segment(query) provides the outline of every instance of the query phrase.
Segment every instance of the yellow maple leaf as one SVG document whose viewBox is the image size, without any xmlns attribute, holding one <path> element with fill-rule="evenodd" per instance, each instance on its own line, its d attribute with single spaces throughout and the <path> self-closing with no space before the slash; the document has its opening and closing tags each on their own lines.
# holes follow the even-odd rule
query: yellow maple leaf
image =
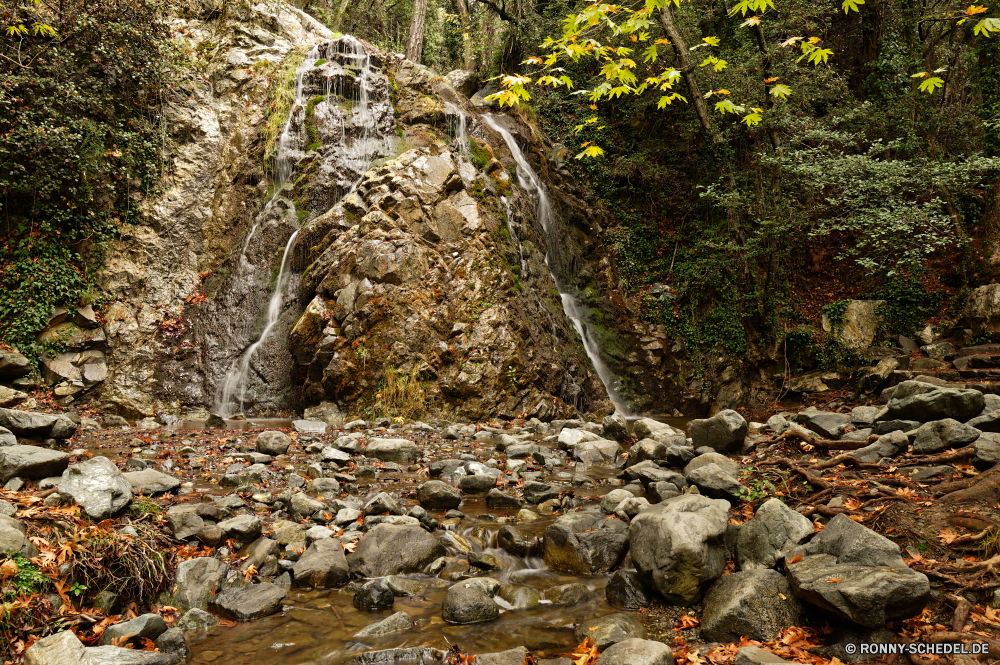
<svg viewBox="0 0 1000 665">
<path fill-rule="evenodd" d="M 970 16 L 986 12 L 988 8 L 985 6 L 977 6 L 973 4 L 963 12 Z"/>
</svg>

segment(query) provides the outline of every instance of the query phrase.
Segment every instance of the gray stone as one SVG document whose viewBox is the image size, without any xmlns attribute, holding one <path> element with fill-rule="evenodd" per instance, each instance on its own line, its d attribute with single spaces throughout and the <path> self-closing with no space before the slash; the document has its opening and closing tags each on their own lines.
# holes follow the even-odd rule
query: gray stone
<svg viewBox="0 0 1000 665">
<path fill-rule="evenodd" d="M 288 434 L 278 431 L 264 431 L 259 434 L 255 441 L 255 448 L 257 452 L 272 456 L 278 456 L 286 453 L 291 444 L 291 439 Z"/>
<path fill-rule="evenodd" d="M 413 623 L 412 617 L 404 611 L 399 611 L 380 621 L 373 623 L 354 634 L 355 639 L 367 637 L 378 637 L 389 634 L 408 630 L 412 627 Z"/>
<path fill-rule="evenodd" d="M 888 411 L 880 420 L 914 420 L 922 423 L 950 418 L 963 422 L 968 421 L 982 412 L 984 405 L 984 399 L 982 393 L 976 390 L 937 387 L 926 383 L 915 381 L 905 381 L 898 385 L 887 407 Z"/>
<path fill-rule="evenodd" d="M 444 78 L 455 90 L 466 97 L 471 97 L 475 94 L 478 84 L 478 76 L 474 71 L 462 69 L 456 69 L 447 73 Z"/>
<path fill-rule="evenodd" d="M 1000 433 L 1000 409 L 996 409 L 982 414 L 968 421 L 966 425 L 982 432 L 987 432 Z"/>
<path fill-rule="evenodd" d="M 307 488 L 310 493 L 320 494 L 325 496 L 334 495 L 339 495 L 341 488 L 340 482 L 333 478 L 315 478 L 310 481 Z"/>
<path fill-rule="evenodd" d="M 649 460 L 653 461 L 666 458 L 667 444 L 651 439 L 645 439 L 632 445 L 629 451 L 626 466 L 631 467 L 645 461 Z"/>
<path fill-rule="evenodd" d="M 133 493 L 131 484 L 121 473 L 115 464 L 105 457 L 98 456 L 68 467 L 63 473 L 58 489 L 59 494 L 64 498 L 79 504 L 85 513 L 95 520 L 100 521 L 107 519 L 121 511 L 132 501 Z"/>
<path fill-rule="evenodd" d="M 675 665 L 675 660 L 671 648 L 667 645 L 661 642 L 636 638 L 630 638 L 616 643 L 610 646 L 600 655 L 595 665 Z"/>
<path fill-rule="evenodd" d="M 879 407 L 871 406 L 859 406 L 852 409 L 850 416 L 852 424 L 860 428 L 866 428 L 871 427 L 874 423 L 876 418 L 881 410 Z"/>
<path fill-rule="evenodd" d="M 691 437 L 695 448 L 707 446 L 718 452 L 724 453 L 738 451 L 742 446 L 749 428 L 747 421 L 736 411 L 727 409 L 720 412 L 711 418 L 691 421 Z"/>
<path fill-rule="evenodd" d="M 809 429 L 818 433 L 825 439 L 839 439 L 844 433 L 845 427 L 851 424 L 851 416 L 847 414 L 843 414 L 830 412 L 819 412 L 811 415 L 807 421 L 807 425 Z"/>
<path fill-rule="evenodd" d="M 766 642 L 778 637 L 784 628 L 801 625 L 805 614 L 802 604 L 793 594 L 787 581 L 781 573 L 773 570 L 753 570 L 733 573 L 722 577 L 709 590 L 704 598 L 701 631 L 706 640 L 722 642 L 738 642 L 744 636 L 754 640 Z"/>
<path fill-rule="evenodd" d="M 584 583 L 571 583 L 550 587 L 544 591 L 544 598 L 554 604 L 559 605 L 574 605 L 590 594 L 590 589 Z"/>
<path fill-rule="evenodd" d="M 379 524 L 369 531 L 359 540 L 355 552 L 348 554 L 348 562 L 352 575 L 372 578 L 405 573 L 423 572 L 424 568 L 437 558 L 445 555 L 445 549 L 436 537 L 428 533 L 422 527 Z"/>
<path fill-rule="evenodd" d="M 572 447 L 571 452 L 573 459 L 591 465 L 613 464 L 617 461 L 623 452 L 621 446 L 617 442 L 603 439 L 582 442 Z"/>
<path fill-rule="evenodd" d="M 627 422 L 622 414 L 616 413 L 604 418 L 602 422 L 604 436 L 620 443 L 628 440 L 630 436 L 628 431 Z"/>
<path fill-rule="evenodd" d="M 882 435 L 878 440 L 866 447 L 846 453 L 863 463 L 872 464 L 884 458 L 892 458 L 906 450 L 909 444 L 908 437 L 901 431 L 894 431 L 888 434 Z"/>
<path fill-rule="evenodd" d="M 622 489 L 613 489 L 600 501 L 600 510 L 606 514 L 612 514 L 620 503 L 626 499 L 635 498 L 632 492 Z"/>
<path fill-rule="evenodd" d="M 970 426 L 961 423 L 953 419 L 948 418 L 942 420 L 926 423 L 920 426 L 917 430 L 916 436 L 913 442 L 913 452 L 920 454 L 938 453 L 947 449 L 960 447 L 973 442 L 980 436 L 980 431 Z"/>
<path fill-rule="evenodd" d="M 353 597 L 353 604 L 355 608 L 368 611 L 376 611 L 394 606 L 394 593 L 385 582 L 383 579 L 373 579 L 363 584 L 355 593 Z"/>
<path fill-rule="evenodd" d="M 24 659 L 25 665 L 84 665 L 85 647 L 72 631 L 59 632 L 39 640 L 26 651 Z"/>
<path fill-rule="evenodd" d="M 784 556 L 787 551 L 800 544 L 812 535 L 815 529 L 809 519 L 789 508 L 779 498 L 772 498 L 759 507 L 753 518 L 740 528 L 736 544 L 735 555 L 736 562 L 741 570 L 752 570 L 764 568 L 772 569 L 784 560 Z"/>
<path fill-rule="evenodd" d="M 759 647 L 753 646 L 747 646 L 739 649 L 736 653 L 734 665 L 781 665 L 788 662 L 776 655 Z"/>
<path fill-rule="evenodd" d="M 328 426 L 326 422 L 311 420 L 301 419 L 292 421 L 292 426 L 295 431 L 300 433 L 317 434 L 325 434 Z"/>
<path fill-rule="evenodd" d="M 173 491 L 181 485 L 180 480 L 174 477 L 152 469 L 147 469 L 143 470 L 128 472 L 122 474 L 135 493 L 155 494 Z"/>
<path fill-rule="evenodd" d="M 738 497 L 745 488 L 736 478 L 729 474 L 718 464 L 712 463 L 695 468 L 686 474 L 686 480 L 700 489 L 701 493 L 712 498 L 729 500 L 734 497 Z"/>
<path fill-rule="evenodd" d="M 31 370 L 31 364 L 28 358 L 22 354 L 17 352 L 0 352 L 0 380 L 9 380 L 18 378 L 30 374 Z"/>
<path fill-rule="evenodd" d="M 327 588 L 339 585 L 347 582 L 350 576 L 349 569 L 343 546 L 339 540 L 334 538 L 327 538 L 313 542 L 292 567 L 292 572 L 296 585 L 303 587 Z"/>
<path fill-rule="evenodd" d="M 184 613 L 184 614 L 178 622 L 177 626 L 185 631 L 196 632 L 200 633 L 209 631 L 221 622 L 213 615 L 199 608 L 193 608 Z"/>
<path fill-rule="evenodd" d="M 494 620 L 499 616 L 499 607 L 488 595 L 478 588 L 460 585 L 454 585 L 448 589 L 442 607 L 442 616 L 448 623 L 465 624 L 474 624 Z"/>
<path fill-rule="evenodd" d="M 618 570 L 609 580 L 605 590 L 607 602 L 615 608 L 633 611 L 650 606 L 655 597 L 655 593 L 647 589 L 636 571 Z"/>
<path fill-rule="evenodd" d="M 488 508 L 495 509 L 511 509 L 520 508 L 524 502 L 515 496 L 503 492 L 494 486 L 486 495 L 486 503 Z"/>
<path fill-rule="evenodd" d="M 699 600 L 703 592 L 722 574 L 728 555 L 725 543 L 725 536 L 729 522 L 728 518 L 729 502 L 694 494 L 686 494 L 660 503 L 641 513 L 632 520 L 629 530 L 631 558 L 644 585 L 657 590 L 670 604 L 689 605 Z"/>
<path fill-rule="evenodd" d="M 446 483 L 436 480 L 432 480 L 418 486 L 416 497 L 419 504 L 426 509 L 433 510 L 440 510 L 457 509 L 462 501 L 461 495 L 456 488 Z"/>
<path fill-rule="evenodd" d="M 98 643 L 100 645 L 111 644 L 113 640 L 116 645 L 124 646 L 125 641 L 138 644 L 140 639 L 145 638 L 154 640 L 169 629 L 161 615 L 149 613 L 141 615 L 132 620 L 107 627 L 102 634 Z"/>
<path fill-rule="evenodd" d="M 60 414 L 45 414 L 4 408 L 0 408 L 0 425 L 17 435 L 39 440 L 50 438 L 61 439 L 71 438 L 76 432 L 78 425 L 67 416 Z"/>
<path fill-rule="evenodd" d="M 632 423 L 633 433 L 636 439 L 642 440 L 648 438 L 658 440 L 665 438 L 671 438 L 684 435 L 682 432 L 665 423 L 660 422 L 650 418 L 639 418 Z"/>
<path fill-rule="evenodd" d="M 280 586 L 266 582 L 239 588 L 231 588 L 221 592 L 212 599 L 210 606 L 212 610 L 226 618 L 241 622 L 256 620 L 279 612 L 281 608 L 281 603 L 288 594 L 288 590 Z"/>
<path fill-rule="evenodd" d="M 514 526 L 510 525 L 503 525 L 497 533 L 497 546 L 515 556 L 526 557 L 532 552 L 539 547 L 538 539 L 533 535 L 521 530 Z"/>
<path fill-rule="evenodd" d="M 221 522 L 217 524 L 229 536 L 241 542 L 249 542 L 254 540 L 259 537 L 262 531 L 262 522 L 260 518 L 255 515 L 239 515 Z"/>
<path fill-rule="evenodd" d="M 874 433 L 880 435 L 888 434 L 896 431 L 907 432 L 917 429 L 922 423 L 910 420 L 888 420 L 875 423 L 874 429 Z"/>
<path fill-rule="evenodd" d="M 385 582 L 396 596 L 412 596 L 421 594 L 427 586 L 425 582 L 418 580 L 405 578 L 393 575 L 385 578 Z"/>
<path fill-rule="evenodd" d="M 666 462 L 672 466 L 682 468 L 698 456 L 690 446 L 668 446 L 664 458 Z"/>
<path fill-rule="evenodd" d="M 55 476 L 62 474 L 69 464 L 69 455 L 66 453 L 36 446 L 20 445 L 0 447 L 0 483 L 4 483 L 15 477 L 35 480 Z"/>
<path fill-rule="evenodd" d="M 366 516 L 371 515 L 382 515 L 386 513 L 393 515 L 402 515 L 403 512 L 397 500 L 385 492 L 379 492 L 364 506 L 363 510 Z"/>
<path fill-rule="evenodd" d="M 11 432 L 5 428 L 0 427 L 0 447 L 4 447 L 13 446 L 17 445 L 17 441 L 15 435 Z"/>
<path fill-rule="evenodd" d="M 561 516 L 544 531 L 543 556 L 547 566 L 558 570 L 580 574 L 596 574 L 608 572 L 619 565 L 628 551 L 628 537 L 623 523 L 618 520 L 610 520 L 591 512 L 579 512 Z"/>
<path fill-rule="evenodd" d="M 510 605 L 512 609 L 516 610 L 529 609 L 536 606 L 540 603 L 541 597 L 540 593 L 531 587 L 514 585 L 501 588 L 500 597 Z"/>
<path fill-rule="evenodd" d="M 982 470 L 988 469 L 1000 461 L 1000 434 L 992 433 L 983 433 L 974 445 L 974 453 L 973 463 L 976 467 Z"/>
<path fill-rule="evenodd" d="M 642 625 L 630 616 L 624 613 L 619 613 L 579 622 L 574 632 L 574 637 L 578 643 L 583 641 L 588 637 L 592 639 L 598 650 L 602 652 L 614 644 L 634 638 L 645 639 L 646 632 Z"/>
<path fill-rule="evenodd" d="M 421 453 L 413 442 L 405 439 L 371 439 L 363 453 L 368 457 L 383 461 L 402 462 L 414 461 L 420 457 Z"/>
<path fill-rule="evenodd" d="M 684 467 L 683 472 L 685 477 L 698 468 L 712 464 L 716 464 L 728 475 L 737 478 L 740 466 L 735 462 L 724 455 L 717 453 L 707 453 L 699 455 L 693 459 Z"/>
<path fill-rule="evenodd" d="M 185 639 L 183 630 L 176 628 L 170 628 L 160 635 L 154 642 L 155 649 L 169 658 L 170 665 L 180 665 L 186 662 L 189 654 L 189 650 Z"/>
<path fill-rule="evenodd" d="M 229 568 L 226 564 L 217 559 L 209 557 L 201 557 L 182 562 L 177 567 L 175 584 L 177 589 L 172 596 L 170 604 L 181 611 L 185 611 L 196 608 L 204 610 L 212 596 L 213 592 L 217 591 L 225 579 Z"/>
<path fill-rule="evenodd" d="M 885 626 L 886 621 L 907 618 L 919 614 L 930 599 L 930 589 L 927 577 L 907 567 L 896 544 L 843 515 L 836 515 L 809 544 L 788 551 L 789 561 L 800 553 L 804 557 L 795 563 L 786 563 L 787 576 L 793 590 L 798 597 L 869 628 Z"/>
</svg>

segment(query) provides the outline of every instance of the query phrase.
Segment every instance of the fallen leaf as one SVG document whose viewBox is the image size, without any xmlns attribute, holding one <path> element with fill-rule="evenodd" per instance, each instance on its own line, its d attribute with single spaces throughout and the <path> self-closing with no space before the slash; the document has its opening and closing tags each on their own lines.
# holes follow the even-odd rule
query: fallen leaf
<svg viewBox="0 0 1000 665">
<path fill-rule="evenodd" d="M 841 582 L 842 580 L 842 578 L 831 578 L 827 579 L 828 584 L 829 583 L 834 583 Z"/>
<path fill-rule="evenodd" d="M 946 544 L 950 544 L 959 537 L 958 535 L 949 529 L 942 529 L 937 536 L 942 542 Z"/>
<path fill-rule="evenodd" d="M 801 553 L 797 554 L 788 561 L 789 564 L 792 564 L 797 563 L 803 559 L 803 555 Z"/>
</svg>

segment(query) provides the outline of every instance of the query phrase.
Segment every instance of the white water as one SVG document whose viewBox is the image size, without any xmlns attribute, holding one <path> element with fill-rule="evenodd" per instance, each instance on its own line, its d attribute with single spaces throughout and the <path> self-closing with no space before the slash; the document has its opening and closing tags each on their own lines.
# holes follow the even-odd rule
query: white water
<svg viewBox="0 0 1000 665">
<path fill-rule="evenodd" d="M 350 192 L 356 188 L 377 153 L 386 151 L 388 138 L 378 133 L 369 98 L 372 70 L 370 58 L 361 42 L 349 35 L 327 43 L 322 51 L 317 47 L 311 48 L 296 72 L 295 98 L 287 120 L 277 142 L 274 179 L 277 186 L 274 194 L 255 221 L 241 249 L 239 278 L 247 279 L 254 268 L 245 255 L 251 240 L 282 191 L 283 186 L 291 176 L 294 165 L 304 154 L 300 148 L 301 132 L 293 129 L 297 113 L 305 117 L 304 76 L 321 59 L 326 59 L 325 95 L 329 104 L 331 93 L 354 102 L 350 126 L 360 128 L 360 135 L 347 142 L 347 125 L 341 120 L 341 137 L 338 154 L 359 176 L 351 185 Z M 247 379 L 254 354 L 265 343 L 281 316 L 288 279 L 288 258 L 298 234 L 296 230 L 286 243 L 277 279 L 268 306 L 264 329 L 258 338 L 233 363 L 217 389 L 214 411 L 224 417 L 243 412 Z M 330 83 L 342 67 L 333 60 L 336 55 L 352 63 L 343 68 L 356 72 L 357 94 L 341 88 L 342 77 L 338 77 L 336 87 Z M 288 202 L 294 212 L 294 204 Z"/>
<path fill-rule="evenodd" d="M 573 324 L 581 338 L 586 352 L 618 413 L 629 416 L 629 410 L 615 388 L 614 376 L 599 354 L 599 348 L 592 336 L 578 301 L 571 293 L 563 288 L 557 275 L 552 273 L 553 278 L 560 293 L 564 312 Z M 520 184 L 529 194 L 537 199 L 536 215 L 546 233 L 550 235 L 549 241 L 558 241 L 558 238 L 551 238 L 550 228 L 553 218 L 553 210 L 546 191 L 537 174 L 527 161 L 513 136 L 490 114 L 484 114 L 481 119 L 492 129 L 501 135 L 510 150 L 517 165 L 517 173 Z"/>
</svg>

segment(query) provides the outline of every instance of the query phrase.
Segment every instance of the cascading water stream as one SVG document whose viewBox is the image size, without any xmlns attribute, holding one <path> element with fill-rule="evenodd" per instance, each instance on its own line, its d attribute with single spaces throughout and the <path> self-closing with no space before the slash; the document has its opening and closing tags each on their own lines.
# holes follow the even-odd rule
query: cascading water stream
<svg viewBox="0 0 1000 665">
<path fill-rule="evenodd" d="M 548 238 L 549 243 L 558 242 L 552 235 L 556 230 L 553 222 L 553 210 L 546 191 L 539 178 L 524 156 L 513 136 L 490 114 L 484 114 L 481 119 L 492 129 L 501 135 L 510 150 L 517 165 L 517 173 L 520 184 L 529 194 L 537 199 L 536 215 Z M 629 410 L 615 388 L 613 374 L 600 356 L 598 346 L 592 336 L 578 301 L 569 291 L 564 289 L 556 272 L 551 273 L 560 294 L 564 312 L 573 324 L 581 338 L 586 352 L 618 413 L 629 416 Z"/>
<path fill-rule="evenodd" d="M 246 255 L 250 242 L 279 196 L 302 152 L 299 147 L 301 131 L 292 131 L 298 112 L 305 114 L 304 83 L 305 74 L 322 58 L 326 59 L 327 76 L 323 88 L 328 103 L 332 94 L 354 101 L 349 124 L 340 118 L 341 135 L 338 151 L 349 172 L 357 173 L 347 192 L 355 189 L 377 153 L 386 149 L 387 139 L 378 133 L 369 98 L 369 88 L 372 71 L 371 60 L 361 41 L 349 36 L 327 43 L 325 48 L 314 47 L 305 56 L 303 62 L 296 71 L 295 97 L 287 120 L 277 142 L 274 178 L 276 185 L 275 193 L 257 217 L 241 249 L 239 278 L 245 279 L 255 270 Z M 267 340 L 282 315 L 285 289 L 288 283 L 288 261 L 299 231 L 295 231 L 286 243 L 276 283 L 269 301 L 265 325 L 261 334 L 233 363 L 217 389 L 214 411 L 224 417 L 243 410 L 247 378 L 254 355 Z M 345 76 L 338 76 L 336 87 L 331 84 L 336 75 L 350 69 L 357 88 L 357 96 L 340 87 Z M 348 144 L 348 127 L 361 130 Z M 333 59 L 338 56 L 350 62 L 342 68 Z M 293 211 L 295 205 L 288 201 Z"/>
</svg>

